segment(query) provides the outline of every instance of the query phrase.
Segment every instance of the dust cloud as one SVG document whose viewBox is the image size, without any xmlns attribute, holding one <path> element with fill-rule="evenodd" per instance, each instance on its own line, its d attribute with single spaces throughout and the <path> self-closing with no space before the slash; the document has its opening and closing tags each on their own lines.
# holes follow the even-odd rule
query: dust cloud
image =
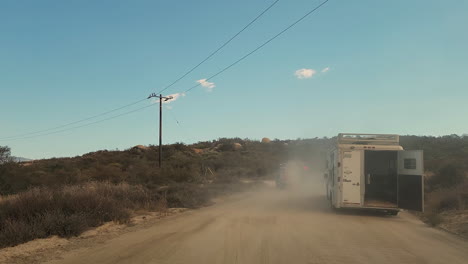
<svg viewBox="0 0 468 264">
<path fill-rule="evenodd" d="M 285 165 L 286 183 L 285 187 L 282 191 L 289 193 L 290 195 L 307 196 L 318 196 L 325 195 L 325 183 L 323 175 L 324 173 L 324 165 L 322 161 L 310 162 L 306 162 L 298 160 L 289 160 Z"/>
<path fill-rule="evenodd" d="M 305 161 L 300 159 L 292 159 L 282 164 L 278 164 L 278 171 L 272 178 L 273 180 L 266 181 L 266 186 L 253 190 L 251 196 L 255 201 L 256 205 L 256 209 L 262 208 L 262 210 L 271 210 L 279 214 L 282 212 L 309 213 L 312 211 L 329 212 L 328 204 L 326 197 L 324 173 L 325 169 L 325 162 L 320 158 Z M 283 174 L 285 175 L 285 185 L 278 184 L 278 177 Z M 284 167 L 284 172 L 281 172 L 281 167 Z M 255 212 L 250 213 L 255 214 Z"/>
</svg>

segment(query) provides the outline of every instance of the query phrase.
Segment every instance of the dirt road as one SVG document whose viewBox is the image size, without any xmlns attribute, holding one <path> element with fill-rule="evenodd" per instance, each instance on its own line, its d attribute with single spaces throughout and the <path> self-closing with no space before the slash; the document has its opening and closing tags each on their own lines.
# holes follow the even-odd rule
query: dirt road
<svg viewBox="0 0 468 264">
<path fill-rule="evenodd" d="M 127 233 L 91 248 L 84 248 L 66 253 L 50 263 L 187 263 L 317 263 L 412 263 L 468 263 L 468 242 L 447 233 L 428 227 L 413 216 L 407 213 L 403 213 L 396 217 L 357 213 L 334 213 L 329 209 L 323 195 L 297 194 L 270 189 L 255 193 L 248 193 L 244 197 L 180 215 L 174 218 L 163 220 L 150 227 Z"/>
</svg>

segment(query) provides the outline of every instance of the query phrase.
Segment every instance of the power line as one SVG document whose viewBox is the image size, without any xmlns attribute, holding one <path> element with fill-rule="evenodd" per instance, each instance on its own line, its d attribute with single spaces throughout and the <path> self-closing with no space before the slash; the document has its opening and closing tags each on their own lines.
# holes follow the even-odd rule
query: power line
<svg viewBox="0 0 468 264">
<path fill-rule="evenodd" d="M 135 109 L 131 111 L 125 112 L 121 114 L 113 116 L 103 119 L 77 126 L 72 127 L 65 129 L 60 130 L 42 134 L 16 138 L 10 139 L 0 139 L 0 141 L 13 141 L 17 140 L 26 139 L 44 136 L 60 133 L 71 130 L 88 126 L 107 121 L 113 119 L 139 111 L 157 105 L 155 104 L 151 104 L 140 108 Z"/>
<path fill-rule="evenodd" d="M 227 45 L 239 35 L 249 27 L 275 5 L 281 0 L 276 0 L 264 10 L 245 26 L 227 41 L 214 51 L 210 54 L 204 59 L 185 73 L 180 77 L 162 89 L 161 91 L 157 92 L 157 94 L 160 94 L 177 83 L 182 79 L 192 72 L 217 53 Z"/>
<path fill-rule="evenodd" d="M 320 4 L 316 7 L 308 12 L 300 18 L 290 25 L 275 35 L 259 46 L 242 57 L 213 75 L 206 79 L 205 81 L 207 81 L 217 76 L 232 67 L 248 57 L 262 48 L 275 39 L 281 35 L 300 22 L 308 16 L 317 10 L 330 0 L 326 0 Z M 185 91 L 184 93 L 186 93 L 197 87 L 201 85 L 202 84 L 198 83 Z"/>
<path fill-rule="evenodd" d="M 106 115 L 108 114 L 134 105 L 147 100 L 146 97 L 145 99 L 139 100 L 123 106 L 104 112 L 87 118 L 81 119 L 77 121 L 72 122 L 54 127 L 52 128 L 35 131 L 17 135 L 16 136 L 12 136 L 4 137 L 0 138 L 0 141 L 5 141 L 9 139 L 26 136 L 37 134 L 49 131 L 58 129 L 72 125 L 86 121 L 102 116 Z"/>
<path fill-rule="evenodd" d="M 90 117 L 66 124 L 52 128 L 28 133 L 22 134 L 22 135 L 0 138 L 0 141 L 9 141 L 14 140 L 31 138 L 59 133 L 66 131 L 83 127 L 95 124 L 116 118 L 153 106 L 154 105 L 150 105 L 104 119 L 82 125 L 52 132 L 28 137 L 20 137 L 49 131 L 86 121 L 98 117 L 111 113 L 147 100 L 146 98 L 112 110 Z M 256 52 L 281 35 L 300 22 L 328 2 L 330 0 L 326 0 L 316 7 L 308 12 L 293 23 L 269 39 L 259 46 L 242 57 L 205 80 L 207 81 L 217 76 L 240 62 Z M 280 0 L 277 0 L 252 21 L 232 38 L 211 54 L 203 61 L 192 69 L 190 71 L 174 82 L 174 84 L 187 75 L 215 54 L 249 26 Z M 201 84 L 197 84 L 185 91 L 186 93 L 199 86 Z M 160 91 L 162 92 L 173 85 L 172 84 Z"/>
<path fill-rule="evenodd" d="M 170 84 L 165 87 L 157 93 L 159 94 L 171 87 L 177 83 L 200 66 L 216 54 L 249 27 L 267 12 L 275 5 L 281 0 L 276 0 L 265 9 L 251 21 L 239 31 L 228 40 L 219 47 L 200 62 Z M 90 117 L 89 117 L 72 122 L 46 129 L 34 131 L 13 136 L 9 136 L 0 138 L 0 141 L 4 141 L 10 139 L 37 134 L 62 128 L 100 117 L 108 114 L 134 105 L 146 100 L 147 98 L 110 110 Z"/>
</svg>

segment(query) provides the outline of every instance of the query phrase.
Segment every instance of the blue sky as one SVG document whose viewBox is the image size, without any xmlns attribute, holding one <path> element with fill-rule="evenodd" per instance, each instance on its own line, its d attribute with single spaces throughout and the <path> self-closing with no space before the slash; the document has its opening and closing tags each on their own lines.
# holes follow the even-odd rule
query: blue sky
<svg viewBox="0 0 468 264">
<path fill-rule="evenodd" d="M 315 13 L 247 59 L 210 81 L 216 86 L 212 89 L 198 87 L 167 105 L 164 111 L 164 143 L 193 142 L 224 137 L 236 137 L 258 139 L 265 137 L 287 139 L 333 136 L 340 132 L 391 133 L 425 135 L 464 134 L 468 132 L 468 81 L 465 76 L 468 71 L 467 0 L 438 1 L 377 1 L 373 0 L 351 1 L 331 0 Z M 0 2 L 0 139 L 57 126 L 92 116 L 144 98 L 169 84 L 199 62 L 266 8 L 274 0 L 130 1 L 109 0 L 105 1 L 19 1 L 9 0 Z M 101 123 L 59 133 L 31 138 L 0 141 L 0 145 L 9 145 L 14 155 L 35 158 L 73 156 L 101 149 L 124 149 L 139 144 L 157 144 L 157 106 Z M 313 0 L 281 0 L 267 13 L 215 56 L 168 90 L 166 94 L 183 92 L 201 79 L 209 77 L 267 40 L 321 2 Z M 129 111 L 150 104 L 149 100 L 117 112 L 78 124 L 83 124 Z M 299 69 L 315 70 L 310 78 L 296 78 L 295 73 Z"/>
</svg>

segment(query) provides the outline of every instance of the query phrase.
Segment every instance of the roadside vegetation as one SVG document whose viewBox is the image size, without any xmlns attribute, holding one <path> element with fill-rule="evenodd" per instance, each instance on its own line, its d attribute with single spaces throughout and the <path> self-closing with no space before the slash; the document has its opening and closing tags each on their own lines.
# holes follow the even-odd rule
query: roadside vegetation
<svg viewBox="0 0 468 264">
<path fill-rule="evenodd" d="M 124 223 L 130 219 L 130 210 L 143 209 L 155 209 L 160 199 L 158 195 L 150 192 L 142 186 L 131 186 L 127 184 L 121 184 L 115 185 L 107 183 L 88 183 L 83 185 L 67 186 L 57 188 L 37 187 L 14 196 L 5 198 L 1 203 L 0 216 L 0 247 L 4 247 L 14 245 L 38 238 L 44 238 L 54 235 L 65 237 L 78 235 L 90 227 L 95 227 L 109 221 Z"/>
<path fill-rule="evenodd" d="M 14 245 L 38 238 L 43 238 L 53 235 L 64 237 L 75 236 L 90 228 L 111 221 L 126 223 L 135 211 L 148 210 L 164 210 L 169 207 L 196 208 L 210 204 L 212 198 L 222 194 L 242 191 L 255 185 L 256 180 L 268 178 L 277 171 L 279 164 L 291 158 L 318 150 L 317 143 L 290 144 L 286 141 L 275 140 L 267 143 L 236 138 L 202 142 L 192 145 L 176 144 L 163 146 L 164 157 L 162 170 L 158 168 L 158 148 L 153 146 L 138 146 L 122 151 L 99 151 L 72 158 L 56 158 L 19 163 L 9 159 L 10 151 L 7 147 L 2 147 L 0 169 L 0 248 Z"/>
<path fill-rule="evenodd" d="M 334 142 L 334 138 L 323 138 L 288 140 L 256 141 L 236 138 L 215 140 L 188 145 L 178 143 L 164 146 L 163 169 L 157 168 L 158 148 L 153 146 L 138 146 L 122 151 L 103 150 L 71 158 L 56 158 L 18 163 L 11 160 L 9 147 L 0 147 L 0 248 L 15 245 L 31 240 L 56 235 L 63 237 L 75 236 L 90 228 L 112 221 L 127 223 L 134 212 L 144 210 L 164 210 L 169 207 L 196 208 L 210 204 L 211 199 L 221 194 L 240 191 L 252 185 L 244 183 L 273 177 L 278 172 L 279 164 L 291 160 L 301 161 L 317 171 L 323 170 L 325 154 Z M 425 150 L 426 182 L 426 213 L 422 216 L 429 223 L 442 226 L 452 221 L 454 213 L 460 221 L 465 216 L 468 203 L 468 181 L 466 175 L 468 168 L 468 137 L 452 135 L 440 137 L 401 136 L 401 145 L 406 149 L 421 149 Z M 468 234 L 468 218 L 465 223 L 457 226 L 459 232 Z"/>
<path fill-rule="evenodd" d="M 427 137 L 407 136 L 401 137 L 401 145 L 407 149 L 424 149 L 426 175 L 425 188 L 425 212 L 422 216 L 425 221 L 434 226 L 438 226 L 461 235 L 468 237 L 468 180 L 467 176 L 468 168 L 468 136 L 449 135 L 440 137 Z"/>
<path fill-rule="evenodd" d="M 440 226 L 460 234 L 468 237 L 468 180 L 466 176 L 467 169 L 464 164 L 458 163 L 449 163 L 431 175 L 427 177 L 426 184 L 426 207 L 425 218 L 432 226 Z"/>
</svg>

